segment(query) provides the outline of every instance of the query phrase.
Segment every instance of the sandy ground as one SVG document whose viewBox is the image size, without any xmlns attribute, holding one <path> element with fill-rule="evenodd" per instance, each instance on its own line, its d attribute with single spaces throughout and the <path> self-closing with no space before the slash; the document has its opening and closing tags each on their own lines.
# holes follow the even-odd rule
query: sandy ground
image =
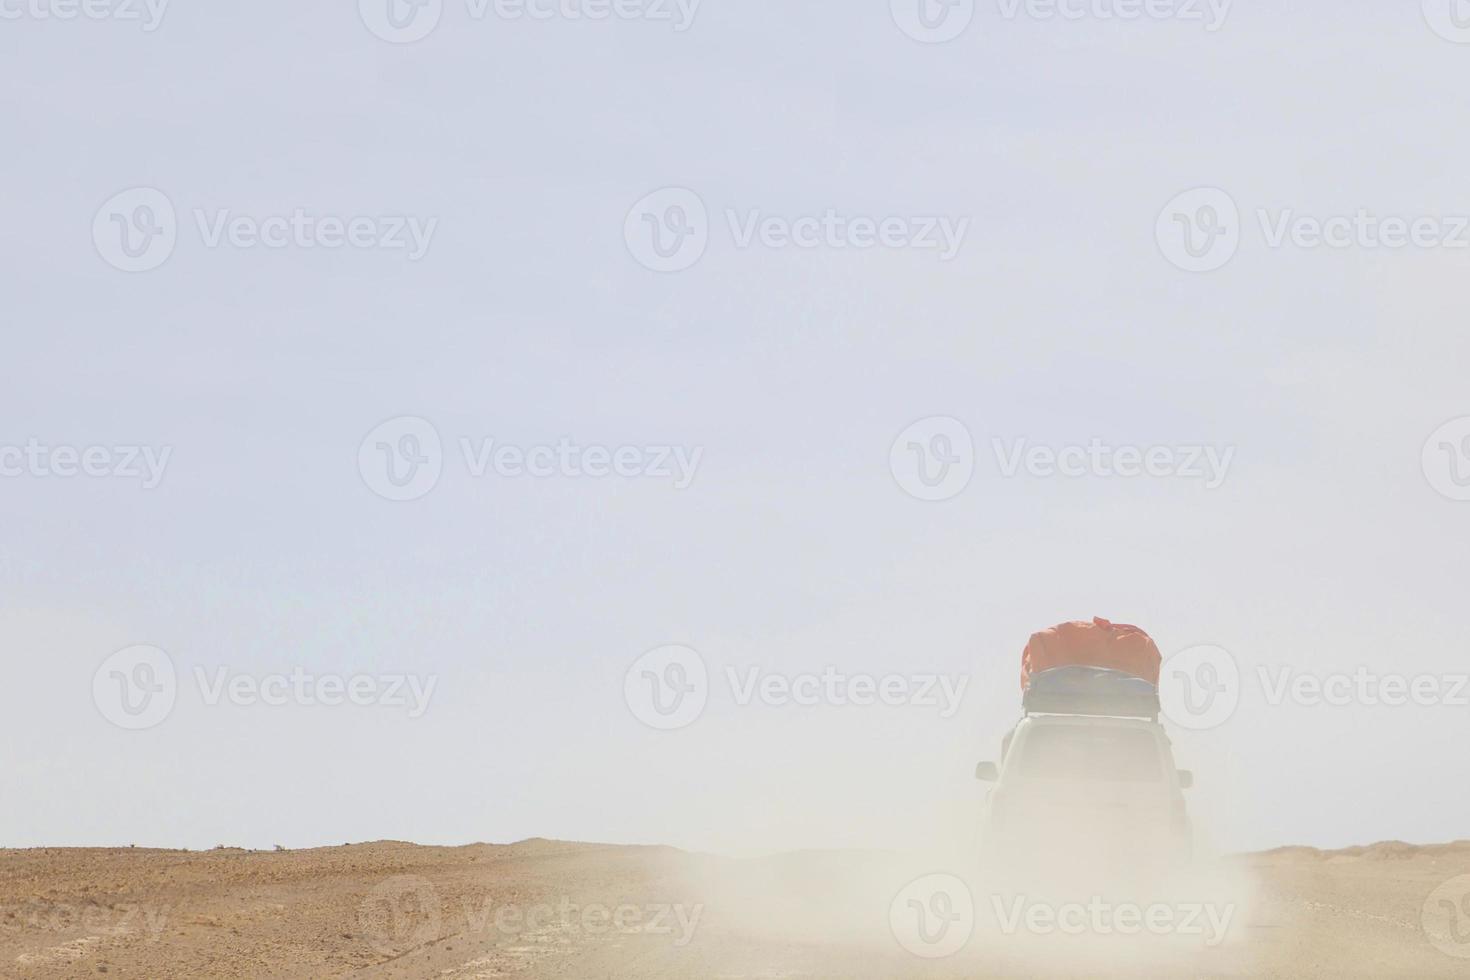
<svg viewBox="0 0 1470 980">
<path fill-rule="evenodd" d="M 1296 848 L 1223 860 L 1156 904 L 1154 927 L 1139 927 L 1121 900 L 1103 906 L 1100 896 L 992 894 L 978 878 L 936 900 L 933 882 L 956 882 L 924 859 L 860 853 L 804 853 L 742 862 L 663 849 L 532 841 L 441 849 L 385 842 L 292 852 L 59 849 L 0 851 L 0 977 L 205 977 L 524 978 L 651 977 L 786 980 L 805 977 L 1163 976 L 1174 977 L 1470 977 L 1470 842 L 1431 847 L 1385 844 L 1334 852 Z M 915 932 L 909 915 L 933 914 Z"/>
</svg>

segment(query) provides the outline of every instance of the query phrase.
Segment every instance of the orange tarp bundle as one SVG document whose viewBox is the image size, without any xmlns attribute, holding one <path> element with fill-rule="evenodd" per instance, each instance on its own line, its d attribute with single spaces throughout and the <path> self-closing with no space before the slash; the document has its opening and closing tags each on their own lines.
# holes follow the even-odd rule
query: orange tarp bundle
<svg viewBox="0 0 1470 980">
<path fill-rule="evenodd" d="M 1154 641 L 1140 628 L 1095 617 L 1091 622 L 1079 621 L 1064 623 L 1033 634 L 1023 652 L 1021 682 L 1023 693 L 1028 687 L 1031 676 L 1044 670 L 1066 666 L 1086 666 L 1115 669 L 1143 679 L 1157 686 L 1159 682 L 1161 655 Z"/>
</svg>

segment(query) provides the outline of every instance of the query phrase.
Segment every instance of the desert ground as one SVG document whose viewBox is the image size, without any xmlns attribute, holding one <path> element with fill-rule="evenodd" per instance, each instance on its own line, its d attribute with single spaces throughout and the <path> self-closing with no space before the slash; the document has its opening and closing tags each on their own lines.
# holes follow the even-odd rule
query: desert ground
<svg viewBox="0 0 1470 980">
<path fill-rule="evenodd" d="M 529 840 L 514 844 L 442 848 L 383 842 L 297 851 L 102 849 L 0 850 L 0 976 L 8 978 L 331 978 L 588 978 L 639 977 L 792 980 L 796 978 L 1125 976 L 1214 977 L 1464 977 L 1470 974 L 1470 878 L 1470 842 L 1422 847 L 1393 843 L 1336 851 L 1295 848 L 1219 859 L 1193 897 L 1228 905 L 1228 929 L 1214 936 L 1180 928 L 1172 936 L 1141 929 L 1079 932 L 1016 925 L 1010 900 L 987 902 L 984 883 L 973 881 L 975 922 L 959 922 L 949 944 L 913 952 L 895 927 L 906 883 L 936 869 L 925 858 L 853 852 L 809 852 L 741 861 L 667 849 Z"/>
</svg>

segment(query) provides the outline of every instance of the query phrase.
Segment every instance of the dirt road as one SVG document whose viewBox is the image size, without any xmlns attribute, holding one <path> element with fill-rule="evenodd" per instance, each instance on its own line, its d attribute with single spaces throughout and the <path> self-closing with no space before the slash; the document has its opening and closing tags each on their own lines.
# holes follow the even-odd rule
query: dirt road
<svg viewBox="0 0 1470 980">
<path fill-rule="evenodd" d="M 860 853 L 812 853 L 739 861 L 650 848 L 533 842 L 437 849 L 387 842 L 290 852 L 47 849 L 0 852 L 0 977 L 243 978 L 471 978 L 698 977 L 791 980 L 804 977 L 1154 976 L 1185 977 L 1465 977 L 1470 964 L 1470 842 L 1421 848 L 1390 844 L 1336 852 L 1293 849 L 1229 859 L 1198 884 L 1160 901 L 1103 900 L 1100 896 L 988 893 L 984 881 L 961 881 L 923 859 Z"/>
</svg>

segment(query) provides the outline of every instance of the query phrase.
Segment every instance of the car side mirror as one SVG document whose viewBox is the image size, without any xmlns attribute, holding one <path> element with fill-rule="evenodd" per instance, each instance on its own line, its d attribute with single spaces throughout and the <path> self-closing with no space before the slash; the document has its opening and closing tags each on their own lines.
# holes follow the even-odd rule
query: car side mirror
<svg viewBox="0 0 1470 980">
<path fill-rule="evenodd" d="M 1181 789 L 1191 789 L 1194 783 L 1194 777 L 1192 771 L 1186 770 L 1178 770 L 1178 776 L 1179 784 Z"/>
<path fill-rule="evenodd" d="M 976 765 L 974 775 L 977 780 L 989 782 L 994 782 L 998 780 L 999 776 L 999 770 L 995 763 L 989 762 L 981 762 Z"/>
</svg>

